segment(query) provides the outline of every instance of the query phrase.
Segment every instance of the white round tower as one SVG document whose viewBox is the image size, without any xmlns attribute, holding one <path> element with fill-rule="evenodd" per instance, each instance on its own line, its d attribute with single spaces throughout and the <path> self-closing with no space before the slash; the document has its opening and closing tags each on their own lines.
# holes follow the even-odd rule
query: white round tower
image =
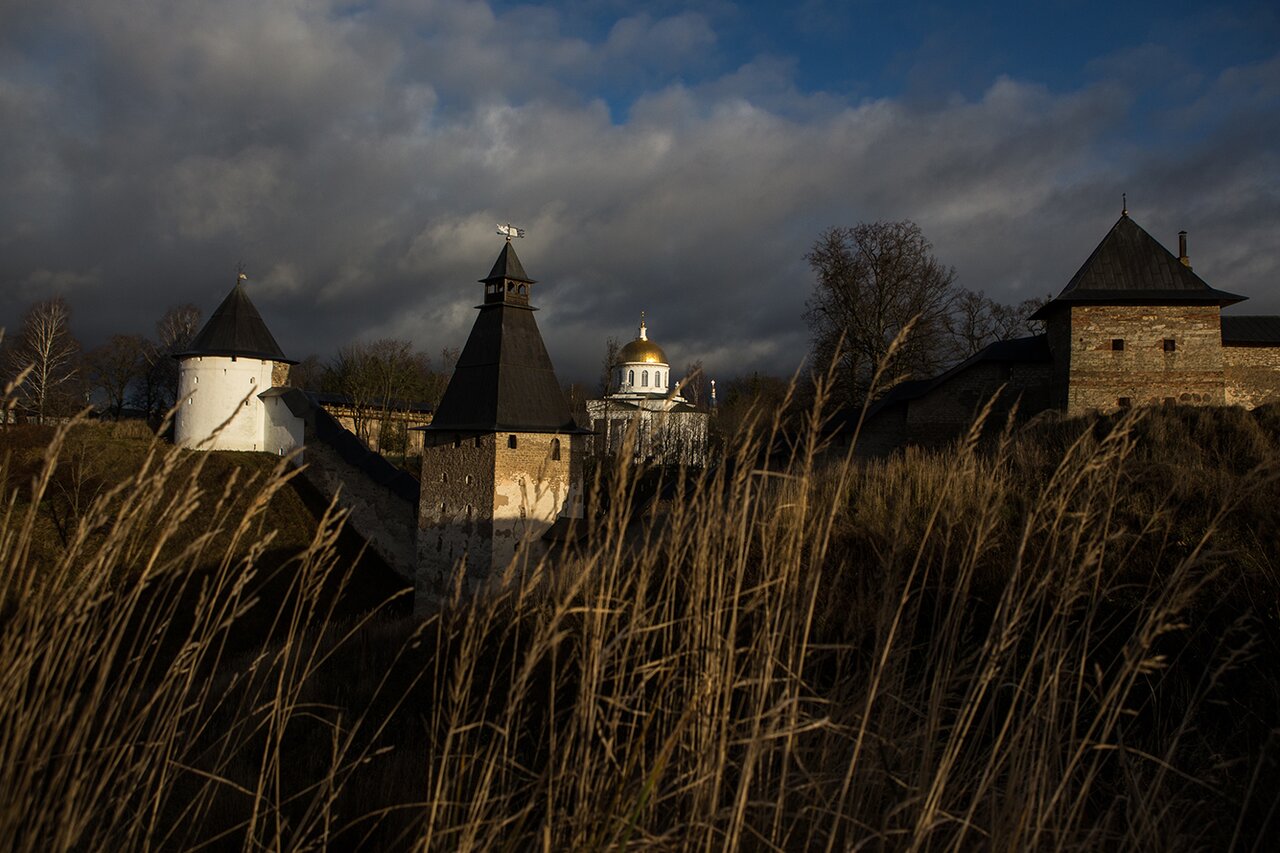
<svg viewBox="0 0 1280 853">
<path fill-rule="evenodd" d="M 178 408 L 175 417 L 175 445 L 192 449 L 285 452 L 302 443 L 300 420 L 296 425 L 279 395 L 260 396 L 287 381 L 287 366 L 296 362 L 287 360 L 245 291 L 243 273 L 233 289 L 216 310 L 185 352 L 179 354 Z"/>
</svg>

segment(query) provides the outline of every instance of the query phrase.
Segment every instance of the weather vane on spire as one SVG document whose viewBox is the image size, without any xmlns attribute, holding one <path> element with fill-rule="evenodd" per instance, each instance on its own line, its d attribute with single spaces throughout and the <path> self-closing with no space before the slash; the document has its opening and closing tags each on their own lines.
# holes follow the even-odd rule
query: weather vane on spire
<svg viewBox="0 0 1280 853">
<path fill-rule="evenodd" d="M 524 229 L 515 227 L 508 224 L 499 223 L 497 226 L 497 234 L 504 236 L 509 243 L 513 237 L 522 238 L 526 235 Z"/>
<path fill-rule="evenodd" d="M 242 261 L 238 261 L 237 266 L 237 282 L 239 282 L 247 280 L 244 264 Z"/>
</svg>

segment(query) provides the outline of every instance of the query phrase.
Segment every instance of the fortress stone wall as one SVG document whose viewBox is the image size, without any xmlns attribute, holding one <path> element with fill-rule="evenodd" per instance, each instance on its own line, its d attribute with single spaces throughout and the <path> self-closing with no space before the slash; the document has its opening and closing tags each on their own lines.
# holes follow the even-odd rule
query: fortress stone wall
<svg viewBox="0 0 1280 853">
<path fill-rule="evenodd" d="M 1231 345 L 1222 347 L 1224 366 L 1226 403 L 1251 407 L 1280 402 L 1280 347 L 1260 345 Z"/>
<path fill-rule="evenodd" d="M 1224 359 L 1219 305 L 1074 305 L 1062 311 L 1050 324 L 1060 327 L 1050 335 L 1051 346 L 1069 341 L 1066 351 L 1054 350 L 1054 358 L 1066 367 L 1067 387 L 1059 392 L 1069 416 L 1094 410 L 1109 411 L 1125 406 L 1168 403 L 1225 404 Z"/>
</svg>

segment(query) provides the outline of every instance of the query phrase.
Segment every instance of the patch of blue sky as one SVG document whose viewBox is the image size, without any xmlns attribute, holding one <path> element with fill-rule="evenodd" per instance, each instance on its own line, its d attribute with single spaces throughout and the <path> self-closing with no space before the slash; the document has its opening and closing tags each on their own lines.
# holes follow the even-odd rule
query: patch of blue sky
<svg viewBox="0 0 1280 853">
<path fill-rule="evenodd" d="M 787 69 L 798 94 L 822 93 L 852 102 L 884 97 L 937 102 L 956 97 L 977 99 L 1001 76 L 1045 86 L 1052 92 L 1067 92 L 1117 79 L 1137 88 L 1138 108 L 1178 94 L 1170 86 L 1194 89 L 1197 79 L 1207 82 L 1233 66 L 1258 62 L 1274 54 L 1280 44 L 1280 13 L 1271 3 L 1119 2 L 1007 2 L 979 4 L 924 2 L 891 3 L 868 0 L 803 0 L 792 5 L 764 0 L 630 3 L 612 0 L 570 0 L 552 5 L 563 33 L 604 45 L 621 20 L 638 17 L 650 22 L 690 14 L 703 16 L 716 38 L 700 55 L 680 57 L 678 62 L 641 62 L 580 82 L 608 103 L 616 118 L 624 115 L 628 106 L 643 94 L 672 85 L 696 87 L 763 60 Z M 493 5 L 500 15 L 528 5 L 502 1 Z M 650 58 L 661 55 L 668 45 L 649 44 Z"/>
</svg>

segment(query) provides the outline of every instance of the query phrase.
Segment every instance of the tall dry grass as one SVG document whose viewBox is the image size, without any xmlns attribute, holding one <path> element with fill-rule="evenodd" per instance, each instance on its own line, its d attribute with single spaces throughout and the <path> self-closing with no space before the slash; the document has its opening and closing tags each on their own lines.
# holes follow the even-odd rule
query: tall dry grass
<svg viewBox="0 0 1280 853">
<path fill-rule="evenodd" d="M 865 463 L 835 453 L 823 443 L 824 389 L 801 425 L 760 413 L 723 463 L 701 474 L 676 473 L 647 504 L 637 505 L 637 471 L 622 462 L 609 476 L 609 497 L 577 553 L 518 568 L 482 597 L 450 600 L 426 619 L 333 616 L 343 571 L 332 547 L 341 513 L 331 512 L 292 564 L 286 595 L 259 601 L 259 561 L 272 539 L 255 521 L 292 474 L 285 466 L 265 481 L 209 493 L 181 466 L 191 455 L 156 444 L 143 468 L 88 514 L 58 562 L 28 560 L 33 513 L 58 457 L 59 433 L 28 501 L 9 500 L 0 535 L 0 833 L 18 849 L 320 849 L 940 849 L 1251 848 L 1275 826 L 1276 776 L 1267 709 L 1280 692 L 1267 678 L 1267 612 L 1237 613 L 1209 637 L 1196 621 L 1214 624 L 1234 573 L 1272 569 L 1270 548 L 1221 550 L 1239 509 L 1276 498 L 1275 456 L 1213 493 L 1217 505 L 1187 508 L 1143 479 L 1141 412 L 1101 427 L 1024 438 L 1008 430 L 989 443 L 978 429 L 951 450 Z M 269 630 L 240 635 L 255 607 L 273 613 Z M 251 510 L 227 514 L 229 492 L 253 488 Z M 203 551 L 211 541 L 231 541 L 219 555 Z M 1256 694 L 1232 693 L 1245 680 Z M 1236 732 L 1213 728 L 1225 716 Z"/>
</svg>

